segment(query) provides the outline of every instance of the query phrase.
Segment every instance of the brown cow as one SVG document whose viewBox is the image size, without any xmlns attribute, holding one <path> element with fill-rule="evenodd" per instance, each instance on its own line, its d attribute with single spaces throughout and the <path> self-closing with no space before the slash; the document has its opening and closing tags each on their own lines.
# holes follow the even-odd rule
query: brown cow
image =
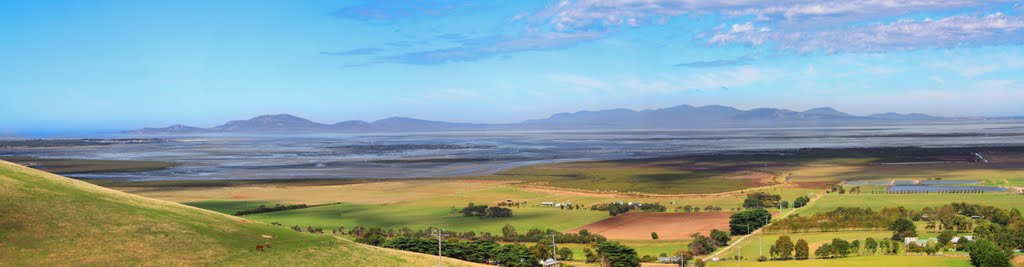
<svg viewBox="0 0 1024 267">
<path fill-rule="evenodd" d="M 262 251 L 264 247 L 263 245 L 259 244 L 257 244 L 256 247 L 256 251 Z"/>
</svg>

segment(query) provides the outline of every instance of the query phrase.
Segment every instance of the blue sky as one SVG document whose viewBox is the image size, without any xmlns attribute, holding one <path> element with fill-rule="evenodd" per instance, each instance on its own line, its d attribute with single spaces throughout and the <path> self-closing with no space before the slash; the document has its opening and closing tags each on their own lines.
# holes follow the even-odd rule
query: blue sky
<svg viewBox="0 0 1024 267">
<path fill-rule="evenodd" d="M 890 0 L 825 2 L 813 1 L 698 1 L 694 0 L 642 1 L 617 1 L 0 1 L 0 132 L 58 129 L 125 129 L 181 123 L 203 127 L 262 114 L 288 113 L 327 123 L 353 119 L 373 120 L 395 116 L 462 122 L 511 122 L 544 117 L 557 112 L 614 108 L 650 109 L 685 104 L 698 105 L 721 104 L 742 108 L 777 107 L 801 110 L 827 105 L 859 116 L 879 112 L 918 112 L 948 116 L 1024 116 L 1024 5 L 1011 1 Z"/>
</svg>

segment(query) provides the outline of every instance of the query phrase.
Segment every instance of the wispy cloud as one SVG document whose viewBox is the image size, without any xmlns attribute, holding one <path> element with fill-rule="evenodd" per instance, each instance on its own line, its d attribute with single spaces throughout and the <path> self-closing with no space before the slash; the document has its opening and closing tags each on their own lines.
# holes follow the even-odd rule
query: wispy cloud
<svg viewBox="0 0 1024 267">
<path fill-rule="evenodd" d="M 411 47 L 403 52 L 376 57 L 379 62 L 426 65 L 472 61 L 511 53 L 568 48 L 574 45 L 604 38 L 625 28 L 665 24 L 675 18 L 696 18 L 710 16 L 727 23 L 694 36 L 710 45 L 740 45 L 770 48 L 801 53 L 883 52 L 938 48 L 1015 44 L 1024 43 L 1024 20 L 1021 16 L 1020 4 L 1009 7 L 1013 0 L 886 0 L 852 1 L 786 0 L 774 1 L 740 0 L 706 1 L 702 0 L 628 0 L 614 1 L 592 0 L 560 0 L 533 12 L 520 12 L 507 19 L 511 22 L 506 31 L 489 36 L 473 38 L 457 34 L 445 34 L 434 37 L 450 45 L 431 46 L 427 50 Z M 386 1 L 372 1 L 339 10 L 340 17 L 363 19 L 394 19 L 451 14 L 479 7 L 475 4 L 458 1 L 440 3 L 421 1 L 394 3 Z M 705 68 L 749 64 L 750 58 L 738 58 L 688 62 L 675 65 L 680 67 Z M 922 19 L 926 14 L 937 17 Z M 1008 13 L 998 13 L 993 10 L 1003 10 Z"/>
<path fill-rule="evenodd" d="M 505 53 L 546 50 L 562 48 L 574 45 L 584 41 L 593 40 L 603 37 L 606 33 L 598 32 L 581 32 L 571 33 L 545 32 L 547 33 L 528 34 L 516 37 L 497 37 L 492 39 L 496 41 L 465 42 L 462 46 L 449 48 L 411 52 L 388 56 L 379 57 L 378 59 L 385 62 L 391 62 L 422 65 L 433 65 L 452 62 L 472 61 L 496 56 Z"/>
<path fill-rule="evenodd" d="M 961 15 L 948 17 L 936 20 L 932 19 L 924 19 L 918 20 L 906 19 L 884 24 L 880 23 L 856 27 L 815 31 L 790 31 L 784 32 L 772 30 L 762 31 L 724 31 L 712 36 L 707 42 L 714 44 L 736 43 L 754 45 L 760 45 L 771 41 L 777 48 L 802 52 L 878 52 L 910 50 L 932 48 L 945 48 L 963 46 L 990 45 L 1018 43 L 1024 41 L 1024 18 L 998 13 L 988 15 Z"/>
<path fill-rule="evenodd" d="M 696 61 L 685 63 L 676 64 L 675 66 L 679 67 L 700 68 L 712 68 L 733 66 L 746 65 L 750 64 L 754 59 L 751 55 L 747 55 L 733 59 L 723 59 L 704 61 Z"/>
</svg>

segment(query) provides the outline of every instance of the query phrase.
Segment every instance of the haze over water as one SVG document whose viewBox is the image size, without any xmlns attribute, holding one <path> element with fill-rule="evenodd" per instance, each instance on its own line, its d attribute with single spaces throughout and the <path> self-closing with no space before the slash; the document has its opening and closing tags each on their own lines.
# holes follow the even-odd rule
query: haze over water
<svg viewBox="0 0 1024 267">
<path fill-rule="evenodd" d="M 899 126 L 879 125 L 848 127 L 749 128 L 665 131 L 606 131 L 480 132 L 346 134 L 277 135 L 231 135 L 159 136 L 173 142 L 141 144 L 121 144 L 101 146 L 21 149 L 0 149 L 0 155 L 16 155 L 54 158 L 122 159 L 178 162 L 183 165 L 163 170 L 128 173 L 95 173 L 70 175 L 79 178 L 146 180 L 331 178 L 396 178 L 480 175 L 529 164 L 569 161 L 658 157 L 705 153 L 812 148 L 882 147 L 912 146 L 933 147 L 1024 145 L 1024 123 L 1005 121 L 1000 122 L 925 124 Z M 137 138 L 152 136 L 119 134 L 93 137 Z"/>
</svg>

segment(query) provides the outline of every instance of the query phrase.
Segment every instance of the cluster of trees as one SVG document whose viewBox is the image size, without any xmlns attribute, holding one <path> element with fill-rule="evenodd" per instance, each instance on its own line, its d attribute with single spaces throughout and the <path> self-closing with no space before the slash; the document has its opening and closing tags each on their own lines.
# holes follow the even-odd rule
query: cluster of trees
<svg viewBox="0 0 1024 267">
<path fill-rule="evenodd" d="M 924 254 L 933 254 L 950 248 L 969 252 L 975 266 L 1009 266 L 1011 251 L 1024 248 L 1024 217 L 1018 209 L 1002 209 L 997 207 L 962 203 L 953 203 L 935 208 L 927 207 L 919 211 L 909 210 L 902 207 L 883 209 L 879 211 L 862 208 L 841 208 L 807 217 L 793 216 L 774 223 L 768 230 L 798 232 L 813 229 L 825 231 L 836 231 L 844 229 L 879 229 L 883 227 L 893 232 L 891 238 L 878 240 L 867 238 L 864 243 L 864 253 L 874 254 L 878 251 L 888 255 L 898 254 L 901 250 L 905 253 Z M 848 243 L 838 239 L 819 248 L 814 254 L 821 258 L 845 257 L 850 253 L 859 254 L 860 243 L 856 240 Z M 926 221 L 925 230 L 941 231 L 936 240 L 925 243 L 912 242 L 904 243 L 905 238 L 919 236 L 915 221 Z M 977 242 L 972 242 L 965 238 L 959 238 L 955 245 L 951 241 L 958 233 L 972 233 Z M 786 242 L 777 243 L 777 252 L 784 256 L 787 248 Z"/>
<path fill-rule="evenodd" d="M 676 207 L 675 210 L 676 212 L 680 212 L 680 211 L 689 213 L 690 212 L 700 212 L 702 208 L 689 205 L 688 205 L 680 207 Z M 716 212 L 721 211 L 724 209 L 722 207 L 709 205 L 705 207 L 704 206 L 703 211 L 708 212 Z"/>
<path fill-rule="evenodd" d="M 486 205 L 476 205 L 473 203 L 469 203 L 466 207 L 461 210 L 461 214 L 466 217 L 493 218 L 512 217 L 512 210 L 507 208 L 497 207 L 489 207 Z"/>
<path fill-rule="evenodd" d="M 755 192 L 747 195 L 747 198 L 744 200 L 743 205 L 744 208 L 751 209 L 768 208 L 779 207 L 781 196 L 776 194 L 771 194 L 764 192 Z"/>
<path fill-rule="evenodd" d="M 638 210 L 646 212 L 664 212 L 668 209 L 659 203 L 631 203 L 613 202 L 611 203 L 604 203 L 600 204 L 592 205 L 590 209 L 593 210 L 608 211 L 611 216 L 614 216 L 628 212 L 632 210 Z"/>
<path fill-rule="evenodd" d="M 297 226 L 292 226 L 291 229 L 297 232 L 301 232 L 305 231 L 311 233 L 317 233 L 322 234 L 324 233 L 322 228 L 315 228 L 308 226 L 304 229 L 296 225 Z M 276 225 L 280 226 L 282 225 L 278 223 Z"/>
<path fill-rule="evenodd" d="M 498 206 L 501 207 L 507 207 L 511 208 L 512 207 L 518 208 L 522 206 L 526 206 L 527 204 L 527 202 L 526 201 L 520 202 L 513 202 L 508 201 L 504 202 L 500 202 L 496 205 Z"/>
<path fill-rule="evenodd" d="M 787 260 L 791 259 L 804 260 L 809 258 L 809 248 L 808 244 L 805 240 L 801 239 L 794 244 L 789 236 L 780 236 L 780 238 L 771 246 L 769 251 L 772 259 L 779 260 Z"/>
<path fill-rule="evenodd" d="M 774 232 L 803 232 L 816 231 L 829 232 L 850 229 L 879 230 L 888 228 L 896 218 L 907 217 L 912 213 L 902 207 L 894 208 L 885 208 L 879 211 L 875 211 L 869 208 L 849 207 L 840 207 L 830 211 L 809 216 L 793 215 L 778 221 L 769 226 L 765 231 Z"/>
<path fill-rule="evenodd" d="M 731 237 L 729 233 L 715 229 L 710 232 L 710 236 L 704 236 L 699 233 L 695 233 L 690 236 L 694 239 L 688 245 L 687 255 L 691 258 L 694 256 L 706 255 L 716 250 L 718 247 L 727 246 L 731 239 Z"/>
<path fill-rule="evenodd" d="M 843 186 L 839 185 L 831 185 L 827 192 L 831 193 L 844 194 L 848 193 L 853 194 L 858 194 L 862 192 L 862 188 L 860 186 L 856 186 L 852 187 L 848 190 Z"/>
<path fill-rule="evenodd" d="M 449 239 L 458 239 L 472 241 L 530 242 L 534 243 L 551 241 L 552 235 L 557 243 L 571 243 L 582 244 L 595 243 L 607 241 L 606 237 L 597 234 L 593 234 L 586 230 L 581 230 L 577 233 L 563 233 L 549 229 L 545 231 L 538 229 L 531 229 L 521 234 L 510 224 L 506 224 L 502 229 L 501 235 L 493 235 L 488 232 L 477 233 L 473 231 L 462 232 L 454 231 L 442 231 Z M 350 229 L 343 227 L 331 230 L 334 234 L 349 235 L 359 238 L 367 238 L 365 243 L 372 244 L 381 239 L 376 237 L 371 238 L 372 235 L 378 235 L 384 239 L 400 237 L 423 238 L 428 238 L 438 230 L 434 228 L 414 230 L 405 227 L 398 229 L 383 229 L 379 227 L 369 227 L 357 226 Z M 314 233 L 319 228 L 311 228 Z"/>
<path fill-rule="evenodd" d="M 771 214 L 766 210 L 762 208 L 757 209 L 747 210 L 732 214 L 730 217 L 729 225 L 731 234 L 736 235 L 746 235 L 766 225 L 771 219 Z"/>
<path fill-rule="evenodd" d="M 502 245 L 489 240 L 463 241 L 456 239 L 441 239 L 441 254 L 444 256 L 472 262 L 494 264 L 511 267 L 538 267 L 540 259 L 555 258 L 571 261 L 574 257 L 572 249 L 564 248 L 557 250 L 557 255 L 553 255 L 549 243 L 538 243 L 530 247 L 520 244 L 508 244 Z M 640 259 L 634 249 L 627 247 L 615 242 L 598 242 L 583 249 L 587 263 L 600 262 L 608 266 L 639 266 Z M 396 237 L 378 245 L 383 247 L 428 254 L 437 253 L 438 245 L 438 239 L 407 237 Z"/>
<path fill-rule="evenodd" d="M 808 203 L 810 202 L 810 198 L 806 196 L 801 196 L 799 197 L 798 197 L 794 200 L 793 205 L 794 208 L 799 208 L 804 206 Z"/>
<path fill-rule="evenodd" d="M 572 205 L 570 204 L 568 205 L 560 205 L 559 208 L 563 210 L 580 210 L 584 207 L 579 204 Z"/>
<path fill-rule="evenodd" d="M 701 235 L 698 232 L 690 236 L 694 239 L 688 246 L 689 252 L 693 255 L 697 256 L 702 255 L 706 255 L 714 251 L 718 248 L 717 242 L 707 236 Z"/>
<path fill-rule="evenodd" d="M 278 204 L 272 207 L 268 207 L 264 205 L 261 205 L 255 208 L 246 210 L 238 211 L 233 214 L 236 216 L 240 216 L 261 213 L 280 211 L 305 208 L 309 207 L 305 204 L 291 205 L 284 205 Z"/>
</svg>

